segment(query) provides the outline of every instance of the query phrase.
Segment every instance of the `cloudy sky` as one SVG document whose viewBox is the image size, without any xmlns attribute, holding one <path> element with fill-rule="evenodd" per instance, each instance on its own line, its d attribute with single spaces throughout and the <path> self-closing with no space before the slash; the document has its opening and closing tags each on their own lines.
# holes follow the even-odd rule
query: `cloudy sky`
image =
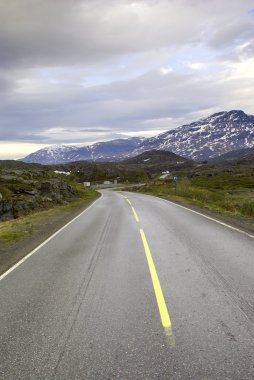
<svg viewBox="0 0 254 380">
<path fill-rule="evenodd" d="M 89 144 L 93 142 L 131 136 L 151 136 L 222 110 L 241 109 L 250 114 L 254 114 L 254 0 L 136 0 L 0 0 L 0 158 L 18 158 L 47 145 L 56 144 Z"/>
</svg>

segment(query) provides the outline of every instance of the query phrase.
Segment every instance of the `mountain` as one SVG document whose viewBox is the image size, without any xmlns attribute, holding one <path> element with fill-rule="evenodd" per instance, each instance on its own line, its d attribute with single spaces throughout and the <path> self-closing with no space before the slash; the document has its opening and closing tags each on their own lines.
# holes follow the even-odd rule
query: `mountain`
<svg viewBox="0 0 254 380">
<path fill-rule="evenodd" d="M 213 161 L 224 161 L 247 160 L 251 159 L 254 160 L 254 146 L 250 148 L 245 148 L 238 150 L 234 150 L 230 152 L 224 154 L 214 158 Z"/>
<path fill-rule="evenodd" d="M 144 139 L 140 137 L 133 137 L 125 139 L 118 139 L 106 142 L 99 142 L 89 146 L 80 147 L 76 146 L 68 146 L 64 145 L 48 147 L 39 150 L 27 156 L 20 161 L 31 163 L 50 164 L 55 164 L 72 162 L 85 160 L 90 161 L 117 161 L 125 157 L 125 155 L 137 148 Z"/>
<path fill-rule="evenodd" d="M 163 150 L 172 152 L 183 157 L 198 161 L 205 161 L 230 152 L 242 149 L 254 147 L 254 116 L 245 114 L 243 111 L 235 110 L 227 112 L 219 112 L 195 122 L 181 126 L 177 128 L 163 133 L 151 138 L 141 138 L 135 137 L 131 138 L 114 140 L 106 142 L 101 142 L 88 146 L 81 147 L 73 146 L 61 146 L 45 148 L 29 155 L 20 161 L 46 164 L 53 164 L 71 162 L 83 160 L 98 161 L 118 161 L 139 155 L 145 151 L 158 150 Z"/>
<path fill-rule="evenodd" d="M 243 111 L 234 110 L 227 112 L 222 112 L 216 113 L 207 118 L 203 118 L 198 121 L 188 124 L 166 132 L 154 137 L 146 139 L 132 154 L 136 155 L 144 151 L 153 149 L 162 150 L 169 150 L 174 153 L 197 161 L 207 160 L 231 151 L 254 146 L 254 116 L 245 114 Z"/>
</svg>

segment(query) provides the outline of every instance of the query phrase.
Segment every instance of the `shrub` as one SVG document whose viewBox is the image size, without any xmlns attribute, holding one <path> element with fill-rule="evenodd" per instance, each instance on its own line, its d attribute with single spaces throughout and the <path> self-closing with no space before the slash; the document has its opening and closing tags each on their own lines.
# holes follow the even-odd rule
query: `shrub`
<svg viewBox="0 0 254 380">
<path fill-rule="evenodd" d="M 242 205 L 240 209 L 240 210 L 243 215 L 250 216 L 254 217 L 254 202 L 252 201 L 245 201 Z"/>
</svg>

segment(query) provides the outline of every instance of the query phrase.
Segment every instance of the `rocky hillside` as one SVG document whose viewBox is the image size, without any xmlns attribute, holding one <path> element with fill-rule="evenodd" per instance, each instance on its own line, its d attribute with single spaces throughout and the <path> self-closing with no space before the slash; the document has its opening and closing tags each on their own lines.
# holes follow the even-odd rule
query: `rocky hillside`
<svg viewBox="0 0 254 380">
<path fill-rule="evenodd" d="M 94 184 L 98 183 L 102 184 L 105 180 L 112 181 L 116 180 L 123 183 L 141 182 L 145 180 L 149 177 L 145 170 L 136 166 L 126 165 L 119 163 L 112 163 L 92 162 L 82 161 L 64 164 L 50 165 L 31 164 L 15 161 L 0 161 L 0 220 L 4 220 L 14 218 L 27 214 L 34 210 L 38 210 L 52 207 L 58 203 L 68 202 L 76 198 L 80 198 L 80 193 L 85 191 L 82 185 L 82 182 L 88 181 Z"/>
<path fill-rule="evenodd" d="M 78 197 L 76 189 L 69 183 L 52 172 L 48 169 L 39 165 L 31 165 L 12 162 L 0 162 L 0 220 L 5 220 L 15 218 L 29 213 L 33 210 L 38 210 L 50 207 L 55 204 L 71 200 Z"/>
</svg>

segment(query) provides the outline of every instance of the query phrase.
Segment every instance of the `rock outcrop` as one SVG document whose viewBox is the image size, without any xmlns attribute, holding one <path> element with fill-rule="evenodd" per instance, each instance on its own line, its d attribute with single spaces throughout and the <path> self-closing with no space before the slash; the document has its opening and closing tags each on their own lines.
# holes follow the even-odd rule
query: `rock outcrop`
<svg viewBox="0 0 254 380">
<path fill-rule="evenodd" d="M 55 204 L 60 204 L 71 200 L 78 197 L 75 189 L 61 178 L 52 178 L 52 173 L 45 172 L 33 172 L 24 170 L 20 171 L 14 170 L 2 170 L 0 172 L 0 220 L 6 220 L 20 217 L 21 215 L 25 215 L 34 210 L 39 210 L 51 207 Z"/>
</svg>

